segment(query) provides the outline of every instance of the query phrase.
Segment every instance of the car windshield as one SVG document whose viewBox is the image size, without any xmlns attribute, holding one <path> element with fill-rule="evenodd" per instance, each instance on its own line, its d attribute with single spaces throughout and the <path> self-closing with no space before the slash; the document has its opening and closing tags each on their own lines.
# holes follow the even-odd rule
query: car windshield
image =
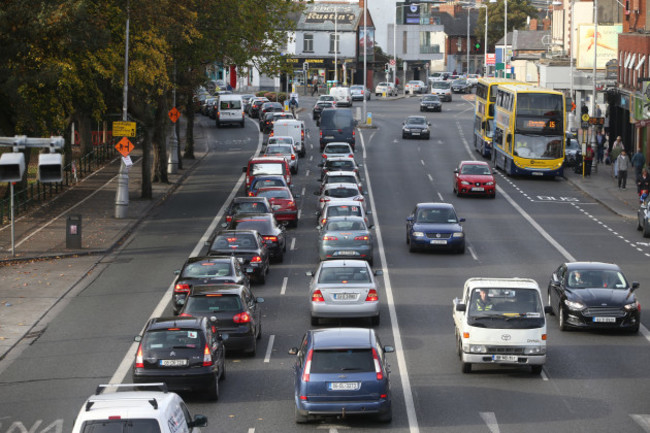
<svg viewBox="0 0 650 433">
<path fill-rule="evenodd" d="M 84 422 L 81 431 L 83 433 L 133 433 L 137 432 L 148 433 L 161 433 L 160 427 L 158 421 L 152 418 L 148 419 L 136 419 L 130 418 L 128 419 L 112 419 L 90 420 Z"/>
<path fill-rule="evenodd" d="M 585 270 L 575 270 L 570 272 L 568 277 L 567 284 L 568 287 L 577 289 L 588 288 L 626 289 L 628 286 L 626 279 L 621 272 L 614 270 L 606 270 L 589 269 Z"/>
<path fill-rule="evenodd" d="M 253 249 L 257 248 L 257 244 L 255 238 L 252 234 L 228 234 L 226 235 L 220 235 L 215 238 L 213 245 L 213 249 L 227 249 L 229 248 L 234 249 L 238 248 L 243 249 Z"/>
<path fill-rule="evenodd" d="M 273 198 L 290 199 L 292 198 L 289 192 L 285 190 L 281 189 L 277 189 L 279 190 L 269 190 L 259 191 L 257 195 L 262 197 Z"/>
<path fill-rule="evenodd" d="M 318 279 L 318 283 L 327 284 L 354 284 L 369 283 L 371 280 L 367 268 L 363 267 L 323 267 L 320 272 Z"/>
<path fill-rule="evenodd" d="M 471 326 L 489 328 L 531 329 L 543 326 L 545 322 L 544 312 L 540 297 L 536 290 L 519 288 L 475 288 L 471 294 L 468 309 L 469 313 L 468 322 Z"/>
<path fill-rule="evenodd" d="M 199 262 L 188 264 L 183 270 L 181 277 L 188 278 L 208 278 L 229 276 L 233 276 L 231 266 L 229 262 L 217 262 L 206 261 L 202 262 Z"/>
<path fill-rule="evenodd" d="M 267 145 L 278 144 L 293 144 L 293 138 L 289 137 L 271 137 L 268 142 Z"/>
<path fill-rule="evenodd" d="M 326 190 L 324 195 L 329 197 L 340 198 L 352 197 L 358 195 L 359 195 L 359 191 L 355 189 L 351 188 L 337 187 L 339 188 L 334 188 Z"/>
<path fill-rule="evenodd" d="M 322 95 L 321 97 L 320 95 L 319 101 L 333 101 L 335 100 L 334 96 L 328 95 Z"/>
<path fill-rule="evenodd" d="M 181 348 L 194 348 L 201 347 L 202 339 L 201 337 L 202 333 L 197 329 L 185 329 L 174 328 L 168 329 L 153 330 L 145 333 L 142 340 L 142 346 L 145 351 L 152 350 L 161 350 Z"/>
<path fill-rule="evenodd" d="M 451 85 L 452 84 L 448 81 L 435 81 L 431 83 L 432 88 L 439 89 L 449 89 Z"/>
<path fill-rule="evenodd" d="M 291 146 L 283 145 L 268 145 L 265 153 L 268 155 L 277 154 L 289 154 L 289 156 L 292 152 L 292 148 Z"/>
<path fill-rule="evenodd" d="M 463 79 L 458 79 L 454 81 L 454 84 L 457 85 L 466 85 L 467 81 Z"/>
<path fill-rule="evenodd" d="M 325 230 L 328 231 L 363 231 L 367 230 L 364 221 L 337 220 L 333 221 L 331 220 L 326 223 Z"/>
<path fill-rule="evenodd" d="M 417 214 L 416 221 L 419 223 L 434 223 L 438 224 L 453 223 L 458 223 L 457 218 L 455 213 L 453 209 L 447 208 L 425 208 L 419 210 Z"/>
<path fill-rule="evenodd" d="M 466 164 L 461 167 L 461 174 L 476 175 L 491 175 L 489 167 L 485 165 L 471 164 Z"/>
<path fill-rule="evenodd" d="M 361 216 L 361 210 L 359 206 L 353 206 L 343 205 L 341 206 L 330 206 L 327 208 L 326 215 L 327 217 L 340 216 Z"/>
<path fill-rule="evenodd" d="M 440 99 L 435 95 L 429 95 L 431 96 L 427 96 L 423 97 L 423 101 L 439 101 Z"/>
<path fill-rule="evenodd" d="M 311 374 L 328 373 L 339 374 L 345 372 L 375 372 L 375 367 L 371 349 L 344 349 L 322 350 L 314 350 L 312 357 Z"/>
<path fill-rule="evenodd" d="M 563 143 L 562 136 L 548 135 L 540 135 L 516 133 L 514 138 L 515 146 L 513 153 L 515 156 L 532 159 L 554 159 L 563 157 L 563 150 L 562 145 Z"/>
<path fill-rule="evenodd" d="M 239 295 L 223 294 L 207 294 L 209 295 L 191 296 L 187 299 L 183 312 L 188 314 L 197 315 L 221 312 L 234 312 L 241 311 L 242 307 L 241 301 Z"/>
<path fill-rule="evenodd" d="M 407 124 L 416 125 L 422 125 L 426 124 L 426 119 L 423 117 L 409 117 L 407 120 Z"/>
</svg>

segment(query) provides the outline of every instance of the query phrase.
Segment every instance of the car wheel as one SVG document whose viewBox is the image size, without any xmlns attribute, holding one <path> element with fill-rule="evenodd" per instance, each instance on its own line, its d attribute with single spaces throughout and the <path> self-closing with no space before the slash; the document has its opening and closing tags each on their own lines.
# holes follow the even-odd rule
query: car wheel
<svg viewBox="0 0 650 433">
<path fill-rule="evenodd" d="M 218 377 L 214 377 L 210 386 L 207 391 L 207 398 L 212 401 L 218 401 L 219 397 L 219 381 Z"/>
<path fill-rule="evenodd" d="M 532 365 L 531 368 L 531 374 L 536 375 L 540 375 L 542 372 L 543 365 Z"/>
<path fill-rule="evenodd" d="M 568 327 L 566 323 L 566 313 L 564 307 L 560 307 L 559 309 L 558 316 L 559 327 L 562 332 L 563 330 L 563 332 L 568 330 Z"/>
<path fill-rule="evenodd" d="M 295 410 L 294 419 L 295 417 L 295 422 L 299 424 L 306 423 L 309 421 L 308 416 L 301 415 L 296 406 Z"/>
<path fill-rule="evenodd" d="M 311 326 L 319 326 L 320 322 L 319 318 L 315 317 L 311 317 Z"/>
<path fill-rule="evenodd" d="M 414 253 L 412 252 L 416 252 L 416 248 L 417 249 L 413 243 L 411 242 L 409 242 L 409 252 Z"/>
<path fill-rule="evenodd" d="M 640 324 L 638 322 L 634 327 L 630 328 L 629 332 L 632 334 L 637 334 L 639 332 L 640 328 Z"/>
<path fill-rule="evenodd" d="M 387 411 L 378 415 L 377 420 L 382 423 L 390 423 L 392 420 L 392 407 Z"/>
<path fill-rule="evenodd" d="M 256 356 L 257 342 L 256 340 L 253 340 L 253 348 L 246 351 L 246 355 L 251 358 Z"/>
<path fill-rule="evenodd" d="M 465 244 L 463 244 L 459 249 L 458 247 L 457 253 L 460 254 L 464 254 L 465 252 Z"/>
<path fill-rule="evenodd" d="M 262 271 L 261 275 L 258 278 L 258 283 L 264 285 L 266 282 L 266 272 Z"/>
<path fill-rule="evenodd" d="M 221 368 L 221 373 L 219 379 L 221 381 L 225 380 L 227 376 L 226 373 L 226 369 L 225 360 L 224 358 Z"/>
<path fill-rule="evenodd" d="M 551 294 L 550 291 L 548 291 L 547 296 L 547 304 L 550 306 L 552 306 L 551 298 Z M 554 316 L 555 314 L 553 309 L 551 308 L 549 315 Z"/>
<path fill-rule="evenodd" d="M 460 192 L 456 185 L 454 185 L 453 191 L 456 196 L 459 197 L 461 196 Z"/>
<path fill-rule="evenodd" d="M 462 362 L 461 365 L 462 366 L 461 369 L 462 373 L 467 374 L 471 373 L 472 365 L 471 363 Z"/>
<path fill-rule="evenodd" d="M 646 238 L 650 237 L 650 224 L 647 220 L 644 222 L 643 233 L 643 237 Z"/>
<path fill-rule="evenodd" d="M 371 317 L 371 325 L 374 326 L 379 326 L 380 322 L 380 317 L 378 314 L 377 316 Z"/>
</svg>

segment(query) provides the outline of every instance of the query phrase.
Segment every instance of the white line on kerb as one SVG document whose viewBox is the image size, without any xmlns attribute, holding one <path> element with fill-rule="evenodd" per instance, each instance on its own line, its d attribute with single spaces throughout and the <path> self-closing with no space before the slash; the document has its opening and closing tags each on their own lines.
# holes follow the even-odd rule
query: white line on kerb
<svg viewBox="0 0 650 433">
<path fill-rule="evenodd" d="M 409 377 L 407 364 L 405 358 L 405 352 L 402 341 L 395 306 L 390 278 L 378 215 L 376 208 L 370 180 L 368 165 L 365 163 L 365 174 L 369 200 L 375 225 L 375 231 L 381 264 L 384 271 L 384 285 L 386 292 L 386 300 L 390 315 L 392 331 L 395 340 L 394 343 L 398 368 L 400 372 L 400 378 L 403 390 L 406 410 L 410 433 L 419 433 L 419 428 L 414 403 L 414 398 Z M 365 161 L 365 145 L 362 134 L 359 134 L 364 155 L 364 163 Z"/>
<path fill-rule="evenodd" d="M 269 339 L 269 340 L 265 356 L 264 361 L 264 363 L 269 363 L 273 347 L 275 336 L 276 335 L 271 335 Z"/>
<path fill-rule="evenodd" d="M 284 277 L 283 280 L 281 288 L 281 290 L 280 294 L 283 295 L 285 294 L 287 286 L 288 281 L 288 277 Z"/>
</svg>

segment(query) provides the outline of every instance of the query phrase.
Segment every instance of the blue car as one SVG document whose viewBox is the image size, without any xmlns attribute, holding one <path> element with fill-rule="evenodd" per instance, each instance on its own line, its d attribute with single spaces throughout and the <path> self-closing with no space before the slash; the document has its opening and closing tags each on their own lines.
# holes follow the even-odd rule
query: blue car
<svg viewBox="0 0 650 433">
<path fill-rule="evenodd" d="M 412 213 L 406 219 L 406 242 L 409 246 L 409 251 L 413 252 L 422 249 L 444 249 L 453 251 L 461 254 L 465 252 L 465 235 L 463 229 L 460 223 L 465 221 L 465 218 L 458 218 L 453 205 L 446 203 L 418 203 Z"/>
<path fill-rule="evenodd" d="M 304 336 L 300 348 L 293 347 L 288 353 L 296 356 L 294 367 L 295 381 L 295 423 L 304 423 L 314 418 L 324 416 L 375 415 L 380 422 L 390 422 L 392 418 L 392 407 L 389 375 L 390 369 L 384 354 L 394 352 L 393 346 L 382 346 L 373 329 L 359 328 L 327 328 L 308 331 Z"/>
</svg>

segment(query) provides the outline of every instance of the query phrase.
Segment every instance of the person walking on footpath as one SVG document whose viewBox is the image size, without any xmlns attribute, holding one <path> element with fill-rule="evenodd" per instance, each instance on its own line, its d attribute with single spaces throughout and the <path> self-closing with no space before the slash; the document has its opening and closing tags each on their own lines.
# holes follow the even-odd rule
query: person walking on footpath
<svg viewBox="0 0 650 433">
<path fill-rule="evenodd" d="M 596 138 L 597 144 L 596 155 L 596 159 L 597 163 L 603 163 L 604 155 L 605 136 L 604 135 L 602 130 L 598 130 Z"/>
<path fill-rule="evenodd" d="M 622 141 L 621 136 L 618 136 L 613 144 L 611 149 L 609 153 L 612 165 L 613 165 L 614 178 L 618 178 L 618 165 L 616 160 L 621 151 L 624 147 Z"/>
<path fill-rule="evenodd" d="M 315 78 L 313 82 L 313 87 L 312 91 L 311 96 L 314 96 L 315 92 L 317 95 L 318 91 L 318 82 Z"/>
<path fill-rule="evenodd" d="M 591 145 L 592 144 L 588 144 L 585 151 L 584 161 L 585 165 L 585 169 L 584 172 L 585 176 L 590 176 L 591 172 L 592 165 L 594 157 L 594 151 Z"/>
<path fill-rule="evenodd" d="M 638 187 L 638 182 L 641 177 L 642 171 L 646 163 L 646 159 L 644 154 L 643 154 L 641 146 L 638 146 L 637 151 L 632 157 L 631 162 L 635 170 L 635 179 Z"/>
<path fill-rule="evenodd" d="M 618 185 L 619 189 L 626 190 L 627 172 L 631 164 L 626 152 L 625 149 L 622 149 L 620 154 L 616 160 L 618 168 Z"/>
</svg>

